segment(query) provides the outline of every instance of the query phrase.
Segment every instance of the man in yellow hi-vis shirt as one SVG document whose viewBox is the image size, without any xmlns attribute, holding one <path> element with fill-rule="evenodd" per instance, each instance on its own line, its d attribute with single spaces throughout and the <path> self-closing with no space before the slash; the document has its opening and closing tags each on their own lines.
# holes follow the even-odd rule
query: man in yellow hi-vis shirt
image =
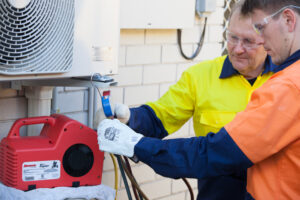
<svg viewBox="0 0 300 200">
<path fill-rule="evenodd" d="M 248 102 L 253 91 L 262 85 L 273 73 L 274 66 L 264 50 L 263 45 L 258 45 L 260 38 L 255 32 L 252 27 L 251 18 L 240 15 L 240 6 L 238 3 L 232 13 L 230 20 L 229 26 L 226 32 L 227 42 L 228 56 L 218 57 L 212 60 L 202 62 L 191 67 L 184 72 L 178 82 L 169 88 L 169 90 L 157 101 L 148 103 L 139 107 L 130 109 L 130 116 L 124 117 L 124 113 L 120 112 L 122 105 L 115 106 L 115 116 L 119 119 L 124 121 L 135 131 L 149 137 L 162 138 L 175 132 L 192 117 L 196 136 L 204 136 L 210 132 L 216 133 L 222 127 L 231 121 L 237 113 L 245 109 Z M 222 199 L 226 200 L 243 199 L 246 191 L 246 174 L 244 170 L 231 176 L 225 176 L 203 179 L 198 180 L 198 199 L 218 200 Z"/>
</svg>

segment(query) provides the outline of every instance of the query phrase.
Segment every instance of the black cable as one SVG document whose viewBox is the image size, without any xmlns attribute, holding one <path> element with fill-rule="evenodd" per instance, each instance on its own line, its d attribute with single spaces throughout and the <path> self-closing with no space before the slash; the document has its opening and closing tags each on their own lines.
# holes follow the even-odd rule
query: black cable
<svg viewBox="0 0 300 200">
<path fill-rule="evenodd" d="M 177 29 L 177 40 L 179 48 L 181 54 L 185 59 L 190 60 L 194 59 L 200 52 L 202 48 L 204 40 L 206 30 L 207 22 L 207 17 L 205 17 L 204 27 L 201 35 L 200 36 L 200 37 L 196 51 L 193 53 L 191 57 L 186 56 L 184 52 L 183 52 L 181 40 L 182 36 L 182 31 L 181 29 Z"/>
<path fill-rule="evenodd" d="M 125 186 L 126 192 L 127 190 L 128 199 L 131 200 L 132 200 L 131 192 L 130 191 L 126 176 L 124 172 L 124 171 L 121 158 L 119 155 L 115 155 L 117 158 L 118 163 L 120 168 L 121 174 L 122 175 Z"/>
<path fill-rule="evenodd" d="M 149 199 L 145 194 L 140 188 L 138 184 L 134 178 L 129 172 L 129 171 L 126 167 L 124 161 L 120 158 L 121 163 L 123 167 L 123 168 L 125 171 L 132 184 L 134 184 L 136 188 L 143 197 L 145 200 L 149 200 Z"/>
<path fill-rule="evenodd" d="M 128 158 L 125 156 L 123 156 L 124 159 L 128 170 L 130 174 L 134 180 L 136 182 L 137 182 L 132 172 L 130 164 Z M 136 190 L 138 189 L 132 184 L 132 187 L 135 189 L 139 196 L 137 199 L 138 200 L 143 200 L 143 196 L 142 195 L 139 191 L 140 190 Z"/>
<path fill-rule="evenodd" d="M 123 156 L 124 160 L 125 160 L 126 166 L 130 174 L 133 176 L 132 169 L 131 171 L 131 166 L 130 165 L 127 157 Z M 138 195 L 136 187 L 132 184 L 131 187 L 132 185 L 132 189 L 134 193 L 134 195 L 136 199 L 137 200 L 141 200 Z"/>
<path fill-rule="evenodd" d="M 143 192 L 138 185 L 132 173 L 132 171 L 127 158 L 123 156 L 125 161 L 125 163 L 120 155 L 115 155 L 117 158 L 120 169 L 124 182 L 127 193 L 129 200 L 132 200 L 131 192 L 130 191 L 128 182 L 125 174 L 124 173 L 126 173 L 132 184 L 132 188 L 134 188 L 138 191 L 139 197 L 140 200 L 144 200 L 143 199 L 144 196 L 145 200 L 149 200 L 148 198 Z M 182 178 L 182 179 L 187 186 L 191 197 L 191 200 L 194 200 L 194 196 L 192 188 L 189 183 L 185 178 Z M 136 199 L 138 199 L 138 198 L 135 194 Z"/>
<path fill-rule="evenodd" d="M 128 182 L 126 177 L 126 174 L 131 181 L 133 190 L 137 190 L 139 195 L 139 199 L 135 193 L 135 198 L 138 200 L 143 200 L 143 196 L 145 199 L 145 200 L 149 200 L 148 198 L 143 192 L 138 185 L 138 184 L 134 177 L 129 163 L 127 158 L 124 155 L 123 157 L 125 161 L 123 161 L 122 157 L 117 155 L 116 155 L 120 169 L 124 182 L 127 193 L 129 200 L 132 200 L 131 192 L 130 191 Z M 191 198 L 191 200 L 194 200 L 194 196 L 192 188 L 186 178 L 182 178 L 182 179 L 188 188 Z M 125 172 L 124 174 L 124 170 Z"/>
<path fill-rule="evenodd" d="M 192 188 L 186 178 L 182 178 L 182 179 L 187 186 L 190 193 L 191 199 L 192 200 L 194 200 L 194 196 Z"/>
</svg>

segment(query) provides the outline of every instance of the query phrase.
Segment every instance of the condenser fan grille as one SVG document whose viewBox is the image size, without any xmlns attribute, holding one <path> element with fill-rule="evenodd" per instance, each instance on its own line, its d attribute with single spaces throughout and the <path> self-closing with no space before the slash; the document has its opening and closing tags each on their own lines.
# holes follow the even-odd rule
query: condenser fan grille
<svg viewBox="0 0 300 200">
<path fill-rule="evenodd" d="M 17 8 L 12 5 L 9 0 L 0 0 L 0 74 L 12 75 L 33 74 L 56 73 L 66 72 L 70 70 L 72 63 L 73 42 L 74 24 L 74 0 L 32 0 L 23 8 Z"/>
</svg>

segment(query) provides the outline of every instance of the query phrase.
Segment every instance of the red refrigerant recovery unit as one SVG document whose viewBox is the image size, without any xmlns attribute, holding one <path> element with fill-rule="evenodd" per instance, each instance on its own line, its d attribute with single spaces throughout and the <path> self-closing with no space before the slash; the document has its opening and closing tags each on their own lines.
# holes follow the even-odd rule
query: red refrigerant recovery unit
<svg viewBox="0 0 300 200">
<path fill-rule="evenodd" d="M 5 185 L 26 191 L 37 188 L 49 188 L 61 186 L 74 186 L 72 187 L 91 185 L 97 185 L 101 183 L 104 155 L 99 149 L 96 131 L 82 124 L 63 115 L 54 114 L 49 116 L 25 118 L 17 120 L 13 125 L 6 138 L 3 138 L 0 144 L 0 181 Z M 23 137 L 19 135 L 20 127 L 33 124 L 44 124 L 39 136 L 29 136 Z"/>
</svg>

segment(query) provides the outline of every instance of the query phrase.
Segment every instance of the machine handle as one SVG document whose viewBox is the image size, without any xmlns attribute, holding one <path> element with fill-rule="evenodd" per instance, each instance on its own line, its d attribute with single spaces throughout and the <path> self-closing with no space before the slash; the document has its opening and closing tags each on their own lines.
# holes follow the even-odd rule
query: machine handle
<svg viewBox="0 0 300 200">
<path fill-rule="evenodd" d="M 55 122 L 55 118 L 54 118 L 50 116 L 42 116 L 38 117 L 34 117 L 18 119 L 19 120 L 15 121 L 10 130 L 7 136 L 7 138 L 16 138 L 20 137 L 20 133 L 19 132 L 21 127 L 25 125 L 43 124 L 48 124 L 51 126 L 53 126 Z"/>
</svg>

